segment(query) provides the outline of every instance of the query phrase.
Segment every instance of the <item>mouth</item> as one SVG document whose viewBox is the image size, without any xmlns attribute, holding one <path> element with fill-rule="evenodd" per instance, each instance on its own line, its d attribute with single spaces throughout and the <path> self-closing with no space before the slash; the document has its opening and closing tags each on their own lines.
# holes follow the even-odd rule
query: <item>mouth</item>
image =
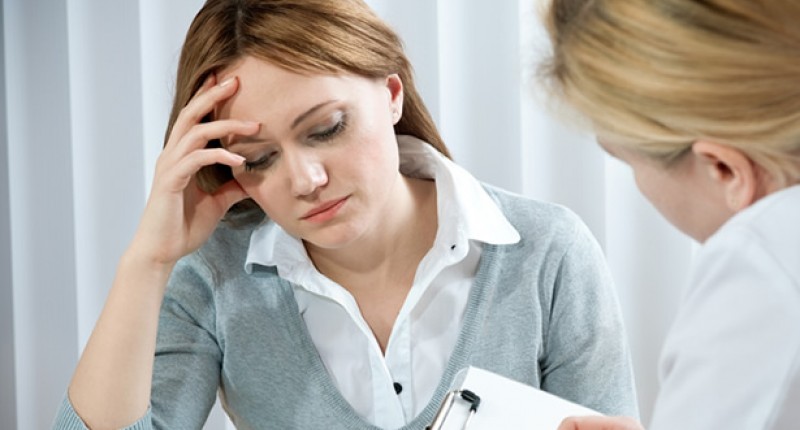
<svg viewBox="0 0 800 430">
<path fill-rule="evenodd" d="M 300 219 L 302 220 L 316 222 L 324 222 L 334 217 L 339 210 L 346 202 L 349 197 L 350 196 L 325 202 L 306 212 Z"/>
</svg>

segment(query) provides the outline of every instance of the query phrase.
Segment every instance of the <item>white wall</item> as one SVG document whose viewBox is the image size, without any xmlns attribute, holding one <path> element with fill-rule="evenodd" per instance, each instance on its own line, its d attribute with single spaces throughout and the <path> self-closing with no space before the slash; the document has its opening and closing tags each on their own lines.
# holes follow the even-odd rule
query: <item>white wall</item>
<svg viewBox="0 0 800 430">
<path fill-rule="evenodd" d="M 13 340 L 3 343 L 12 347 L 15 359 L 17 427 L 21 429 L 46 428 L 50 418 L 46 412 L 58 404 L 76 361 L 78 351 L 77 332 L 74 195 L 72 183 L 72 160 L 68 63 L 66 6 L 38 0 L 28 1 L 8 1 L 4 3 L 4 24 L 8 173 L 12 265 L 13 323 Z"/>
</svg>

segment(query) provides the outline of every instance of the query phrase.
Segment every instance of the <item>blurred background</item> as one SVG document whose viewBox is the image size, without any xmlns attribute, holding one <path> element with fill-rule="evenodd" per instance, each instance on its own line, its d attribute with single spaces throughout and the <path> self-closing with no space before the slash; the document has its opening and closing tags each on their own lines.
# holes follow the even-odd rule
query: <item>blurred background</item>
<svg viewBox="0 0 800 430">
<path fill-rule="evenodd" d="M 0 102 L 0 366 L 0 428 L 48 429 L 81 351 L 100 312 L 120 255 L 134 232 L 150 186 L 154 164 L 161 147 L 172 95 L 175 69 L 182 39 L 202 0 L 3 0 Z M 582 217 L 603 247 L 616 282 L 632 348 L 642 417 L 647 422 L 657 387 L 657 356 L 688 276 L 689 264 L 696 246 L 660 219 L 652 207 L 638 195 L 629 168 L 601 153 L 588 134 L 563 115 L 553 115 L 536 81 L 536 65 L 549 50 L 539 19 L 542 0 L 367 0 L 402 36 L 416 72 L 418 86 L 456 160 L 483 181 L 532 197 L 567 205 Z M 216 430 L 233 428 L 217 406 L 205 428 Z"/>
</svg>

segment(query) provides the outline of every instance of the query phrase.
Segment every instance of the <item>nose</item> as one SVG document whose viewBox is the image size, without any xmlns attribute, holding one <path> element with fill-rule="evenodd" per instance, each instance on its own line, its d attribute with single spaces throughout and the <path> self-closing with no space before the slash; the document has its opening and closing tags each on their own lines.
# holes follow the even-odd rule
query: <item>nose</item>
<svg viewBox="0 0 800 430">
<path fill-rule="evenodd" d="M 325 168 L 320 160 L 312 154 L 301 152 L 297 152 L 293 154 L 285 154 L 285 159 L 287 159 L 288 175 L 288 179 L 292 193 L 296 198 L 313 194 L 317 189 L 327 184 L 328 178 Z"/>
</svg>

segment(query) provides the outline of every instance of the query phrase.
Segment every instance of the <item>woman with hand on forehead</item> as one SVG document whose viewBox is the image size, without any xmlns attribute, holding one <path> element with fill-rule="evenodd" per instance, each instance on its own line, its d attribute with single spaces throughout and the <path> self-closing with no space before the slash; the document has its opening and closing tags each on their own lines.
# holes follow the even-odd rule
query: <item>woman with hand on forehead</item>
<svg viewBox="0 0 800 430">
<path fill-rule="evenodd" d="M 660 366 L 661 385 L 650 426 L 651 430 L 764 429 L 798 429 L 800 421 L 800 185 L 800 3 L 793 0 L 553 0 L 549 7 L 548 24 L 555 53 L 546 71 L 557 92 L 592 121 L 601 147 L 631 166 L 640 190 L 673 225 L 703 245 L 697 256 L 688 289 L 662 351 Z M 564 430 L 619 429 L 640 428 L 630 419 L 592 417 L 569 419 L 560 427 Z"/>
<path fill-rule="evenodd" d="M 453 162 L 413 84 L 411 69 L 396 35 L 361 0 L 209 0 L 198 13 L 187 35 L 179 65 L 175 99 L 164 150 L 158 161 L 153 187 L 139 229 L 121 261 L 107 304 L 79 363 L 56 423 L 56 428 L 201 428 L 218 393 L 226 411 L 238 428 L 325 429 L 423 428 L 429 424 L 458 371 L 469 365 L 483 367 L 609 414 L 636 414 L 636 402 L 625 336 L 612 286 L 598 246 L 582 223 L 566 209 L 525 199 L 481 183 Z"/>
</svg>

